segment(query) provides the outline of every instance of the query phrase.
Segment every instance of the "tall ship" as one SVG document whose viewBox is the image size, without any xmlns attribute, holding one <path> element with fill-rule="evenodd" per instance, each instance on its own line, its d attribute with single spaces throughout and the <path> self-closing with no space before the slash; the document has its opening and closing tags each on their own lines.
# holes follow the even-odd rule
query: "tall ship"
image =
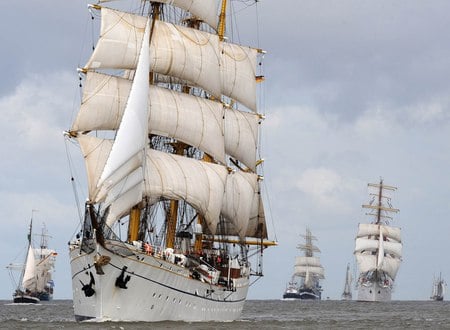
<svg viewBox="0 0 450 330">
<path fill-rule="evenodd" d="M 358 290 L 358 295 L 357 300 L 362 301 L 390 301 L 395 279 L 402 260 L 402 252 L 401 229 L 390 225 L 393 213 L 397 213 L 399 210 L 392 207 L 390 194 L 396 190 L 396 187 L 385 185 L 380 178 L 380 182 L 376 184 L 368 183 L 370 199 L 369 203 L 361 206 L 369 210 L 368 215 L 373 218 L 373 222 L 368 224 L 359 224 L 355 245 L 354 255 L 355 255 L 359 270 L 359 276 L 357 284 Z"/>
<path fill-rule="evenodd" d="M 324 278 L 324 269 L 320 262 L 320 257 L 314 256 L 314 252 L 320 253 L 319 248 L 313 244 L 313 240 L 317 240 L 317 238 L 313 236 L 309 228 L 306 228 L 306 235 L 301 235 L 305 240 L 305 244 L 299 244 L 297 248 L 305 253 L 303 256 L 297 256 L 295 262 L 294 273 L 283 295 L 283 299 L 297 299 L 320 300 L 321 298 L 322 288 L 319 281 Z"/>
<path fill-rule="evenodd" d="M 441 274 L 439 274 L 439 277 L 434 279 L 433 283 L 432 292 L 430 299 L 437 301 L 443 301 L 444 297 L 445 290 L 446 284 L 444 280 L 442 278 Z"/>
<path fill-rule="evenodd" d="M 94 27 L 100 22 L 99 36 L 94 50 L 84 66 L 79 69 L 82 96 L 80 108 L 69 130 L 65 132 L 66 140 L 79 146 L 85 163 L 87 176 L 87 195 L 84 211 L 80 210 L 82 226 L 70 244 L 70 258 L 75 320 L 147 321 L 231 321 L 240 317 L 251 282 L 262 276 L 262 250 L 277 243 L 269 240 L 262 199 L 263 160 L 260 156 L 259 131 L 264 115 L 258 111 L 257 87 L 264 79 L 262 72 L 263 49 L 237 44 L 226 33 L 231 11 L 245 5 L 239 1 L 198 0 L 160 0 L 156 1 L 102 1 L 89 7 Z"/>
<path fill-rule="evenodd" d="M 40 242 L 39 246 L 33 245 L 32 234 L 32 219 L 29 226 L 29 232 L 27 238 L 28 243 L 26 250 L 26 255 L 22 263 L 10 263 L 7 267 L 10 273 L 11 279 L 15 288 L 13 295 L 13 303 L 38 303 L 42 301 L 48 301 L 53 299 L 54 283 L 52 278 L 57 254 L 54 249 L 49 249 L 47 243 L 49 236 L 44 225 L 40 236 Z M 17 272 L 19 275 L 17 279 Z"/>
<path fill-rule="evenodd" d="M 350 270 L 350 264 L 347 264 L 345 280 L 344 289 L 341 297 L 343 301 L 344 300 L 352 300 L 352 288 L 351 286 L 353 278 Z"/>
</svg>

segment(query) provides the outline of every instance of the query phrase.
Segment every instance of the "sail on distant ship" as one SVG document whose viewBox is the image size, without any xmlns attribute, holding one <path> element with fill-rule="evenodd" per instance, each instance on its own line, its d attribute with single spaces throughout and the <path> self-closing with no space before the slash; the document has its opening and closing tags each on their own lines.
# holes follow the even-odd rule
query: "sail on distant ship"
<svg viewBox="0 0 450 330">
<path fill-rule="evenodd" d="M 33 220 L 31 220 L 29 227 L 27 251 L 24 263 L 10 263 L 7 267 L 16 288 L 13 294 L 13 303 L 38 303 L 41 301 L 48 301 L 53 299 L 54 283 L 52 277 L 57 253 L 52 249 L 48 248 L 47 243 L 49 235 L 44 225 L 40 237 L 40 246 L 34 246 L 32 240 L 32 224 Z M 20 274 L 18 280 L 15 275 L 17 272 Z"/>
<path fill-rule="evenodd" d="M 429 297 L 433 300 L 438 301 L 442 301 L 444 298 L 445 289 L 446 285 L 445 281 L 443 280 L 441 274 L 439 274 L 439 277 L 434 279 L 433 281 L 433 285 L 431 297 Z"/>
<path fill-rule="evenodd" d="M 79 145 L 85 161 L 88 180 L 88 194 L 81 231 L 70 244 L 74 312 L 77 320 L 154 321 L 172 320 L 193 321 L 232 321 L 240 316 L 250 284 L 250 276 L 262 276 L 262 257 L 264 249 L 277 243 L 268 239 L 261 187 L 263 172 L 260 154 L 259 131 L 264 115 L 258 112 L 257 85 L 264 80 L 261 71 L 264 52 L 261 48 L 238 45 L 226 36 L 227 15 L 233 8 L 227 0 L 189 0 L 121 1 L 111 2 L 116 8 L 103 6 L 104 0 L 89 7 L 94 16 L 101 19 L 100 36 L 94 51 L 80 72 L 83 90 L 81 107 L 66 137 Z M 120 6 L 136 10 L 122 11 Z"/>
<path fill-rule="evenodd" d="M 313 236 L 309 228 L 306 228 L 306 234 L 300 236 L 303 236 L 305 240 L 305 244 L 299 244 L 297 248 L 304 252 L 304 256 L 297 256 L 296 259 L 294 269 L 294 273 L 283 295 L 283 299 L 321 299 L 322 288 L 319 281 L 324 278 L 324 269 L 321 264 L 319 257 L 314 256 L 314 252 L 319 253 L 320 251 L 318 247 L 313 244 L 313 240 L 317 240 L 317 238 Z"/>
<path fill-rule="evenodd" d="M 359 270 L 359 276 L 357 284 L 358 288 L 358 295 L 357 299 L 360 301 L 390 301 L 395 279 L 402 260 L 402 251 L 401 228 L 390 226 L 390 222 L 393 218 L 389 215 L 400 211 L 392 207 L 389 193 L 396 191 L 396 187 L 385 185 L 382 178 L 378 184 L 368 183 L 371 198 L 370 203 L 361 206 L 370 210 L 366 215 L 373 217 L 373 222 L 368 224 L 359 224 L 354 251 Z"/>
<path fill-rule="evenodd" d="M 342 300 L 352 300 L 352 290 L 351 286 L 352 282 L 352 275 L 350 271 L 350 264 L 347 264 L 346 274 L 345 279 L 344 289 L 342 295 Z"/>
</svg>

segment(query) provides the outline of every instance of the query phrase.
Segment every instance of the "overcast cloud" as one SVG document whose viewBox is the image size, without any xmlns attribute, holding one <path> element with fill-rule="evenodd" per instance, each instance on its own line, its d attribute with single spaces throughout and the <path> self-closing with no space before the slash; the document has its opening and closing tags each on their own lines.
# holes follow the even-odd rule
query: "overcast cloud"
<svg viewBox="0 0 450 330">
<path fill-rule="evenodd" d="M 347 262 L 355 264 L 353 255 L 354 239 L 358 222 L 369 222 L 360 205 L 368 201 L 367 184 L 384 178 L 385 183 L 399 187 L 391 203 L 401 210 L 393 222 L 403 229 L 404 259 L 397 278 L 393 299 L 426 300 L 430 295 L 433 275 L 441 272 L 449 281 L 450 264 L 439 255 L 450 250 L 449 232 L 450 196 L 450 33 L 450 1 L 370 0 L 259 0 L 257 9 L 259 16 L 259 46 L 268 52 L 263 67 L 267 79 L 263 86 L 262 111 L 267 114 L 262 135 L 267 208 L 279 246 L 267 250 L 264 262 L 265 276 L 250 289 L 249 299 L 280 299 L 292 272 L 300 236 L 308 225 L 317 238 L 326 278 L 323 282 L 324 296 L 339 300 L 343 287 Z M 83 173 L 70 173 L 62 131 L 68 128 L 77 105 L 79 92 L 76 68 L 84 63 L 91 46 L 91 29 L 85 1 L 35 1 L 0 2 L 0 11 L 9 13 L 0 21 L 2 50 L 0 65 L 3 77 L 0 83 L 1 141 L 0 216 L 3 224 L 0 254 L 3 266 L 12 261 L 25 247 L 27 229 L 32 209 L 39 209 L 34 215 L 37 230 L 44 221 L 52 235 L 51 245 L 59 251 L 56 267 L 56 298 L 72 298 L 67 243 L 76 229 L 79 220 L 70 178 L 76 176 L 80 191 L 84 193 Z M 253 32 L 255 6 L 240 11 L 237 21 Z M 3 285 L 0 289 L 0 298 L 9 299 L 13 291 L 6 269 L 0 275 Z M 240 28 L 239 36 L 242 41 L 250 40 L 245 28 Z M 77 196 L 82 203 L 86 196 Z"/>
</svg>

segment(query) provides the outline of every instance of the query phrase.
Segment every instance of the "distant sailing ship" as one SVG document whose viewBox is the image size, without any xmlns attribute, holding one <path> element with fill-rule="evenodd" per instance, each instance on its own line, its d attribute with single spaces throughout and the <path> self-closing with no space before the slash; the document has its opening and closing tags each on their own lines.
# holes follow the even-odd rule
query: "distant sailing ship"
<svg viewBox="0 0 450 330">
<path fill-rule="evenodd" d="M 396 190 L 396 187 L 385 185 L 381 179 L 379 184 L 368 183 L 371 199 L 370 203 L 361 207 L 372 210 L 365 215 L 374 216 L 374 221 L 369 224 L 359 224 L 354 251 L 359 270 L 359 276 L 357 284 L 358 290 L 358 295 L 357 300 L 362 301 L 390 301 L 396 275 L 400 266 L 402 254 L 401 229 L 397 227 L 390 226 L 388 221 L 392 220 L 391 213 L 397 213 L 399 210 L 392 207 L 391 202 L 391 197 L 387 194 Z"/>
<path fill-rule="evenodd" d="M 294 273 L 283 295 L 283 299 L 321 299 L 322 288 L 319 280 L 324 278 L 324 269 L 321 264 L 319 258 L 313 255 L 314 252 L 320 252 L 320 250 L 311 242 L 316 239 L 311 233 L 308 227 L 306 230 L 306 235 L 300 235 L 305 238 L 305 244 L 300 244 L 297 248 L 305 252 L 304 256 L 297 256 L 294 268 Z M 297 277 L 301 281 L 297 283 Z"/>
<path fill-rule="evenodd" d="M 439 277 L 440 278 L 434 279 L 433 284 L 432 294 L 430 298 L 433 300 L 438 301 L 442 301 L 444 298 L 444 293 L 446 284 L 444 280 L 442 278 L 440 273 Z"/>
<path fill-rule="evenodd" d="M 50 301 L 53 297 L 54 283 L 52 279 L 52 275 L 54 270 L 54 266 L 57 253 L 53 250 L 48 248 L 47 241 L 49 236 L 44 225 L 40 237 L 40 247 L 35 247 L 32 243 L 32 219 L 29 228 L 28 239 L 27 253 L 24 264 L 16 264 L 12 263 L 7 266 L 10 272 L 11 278 L 14 280 L 16 287 L 13 297 L 13 303 L 38 303 L 41 301 Z M 16 281 L 14 274 L 18 271 L 21 273 L 18 281 Z"/>
<path fill-rule="evenodd" d="M 342 300 L 352 300 L 352 290 L 351 286 L 352 282 L 352 275 L 350 271 L 350 264 L 347 264 L 346 274 L 345 279 L 344 289 L 342 295 Z"/>
<path fill-rule="evenodd" d="M 240 316 L 246 299 L 252 276 L 262 276 L 262 258 L 264 249 L 277 243 L 268 240 L 261 189 L 263 177 L 260 154 L 259 132 L 264 115 L 258 112 L 257 84 L 265 79 L 261 74 L 264 50 L 257 48 L 239 45 L 226 36 L 226 21 L 237 23 L 226 15 L 241 5 L 236 1 L 229 7 L 227 0 L 196 0 L 110 1 L 111 8 L 105 7 L 106 0 L 100 0 L 98 4 L 88 6 L 93 18 L 101 19 L 99 39 L 91 56 L 80 72 L 82 99 L 79 111 L 66 137 L 80 146 L 87 172 L 88 194 L 81 231 L 69 244 L 75 318 L 120 321 L 232 321 Z"/>
</svg>

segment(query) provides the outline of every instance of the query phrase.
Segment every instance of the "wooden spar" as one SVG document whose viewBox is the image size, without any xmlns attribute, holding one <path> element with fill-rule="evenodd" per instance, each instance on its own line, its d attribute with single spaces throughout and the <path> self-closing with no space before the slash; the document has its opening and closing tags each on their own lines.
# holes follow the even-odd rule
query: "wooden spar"
<svg viewBox="0 0 450 330">
<path fill-rule="evenodd" d="M 167 215 L 166 245 L 166 247 L 170 248 L 174 248 L 175 244 L 176 228 L 178 217 L 178 206 L 179 204 L 177 200 L 171 200 L 170 203 L 169 213 Z M 183 155 L 185 150 L 188 145 L 182 142 L 177 142 L 172 144 L 175 150 L 175 154 L 179 155 Z"/>
<path fill-rule="evenodd" d="M 243 240 L 242 240 L 238 238 L 228 237 L 212 236 L 208 235 L 204 235 L 202 240 L 208 241 L 212 241 L 222 243 L 238 244 L 253 245 L 272 246 L 276 246 L 279 244 L 275 241 L 273 241 L 265 240 L 262 241 L 258 238 L 253 239 L 247 238 Z"/>
<path fill-rule="evenodd" d="M 140 218 L 141 212 L 139 206 L 135 206 L 131 209 L 129 217 L 128 236 L 128 241 L 131 242 L 138 240 L 140 222 Z"/>
<path fill-rule="evenodd" d="M 223 0 L 222 3 L 221 10 L 219 18 L 219 20 L 218 35 L 220 40 L 222 41 L 224 40 L 226 21 L 226 14 L 227 0 Z"/>
</svg>

